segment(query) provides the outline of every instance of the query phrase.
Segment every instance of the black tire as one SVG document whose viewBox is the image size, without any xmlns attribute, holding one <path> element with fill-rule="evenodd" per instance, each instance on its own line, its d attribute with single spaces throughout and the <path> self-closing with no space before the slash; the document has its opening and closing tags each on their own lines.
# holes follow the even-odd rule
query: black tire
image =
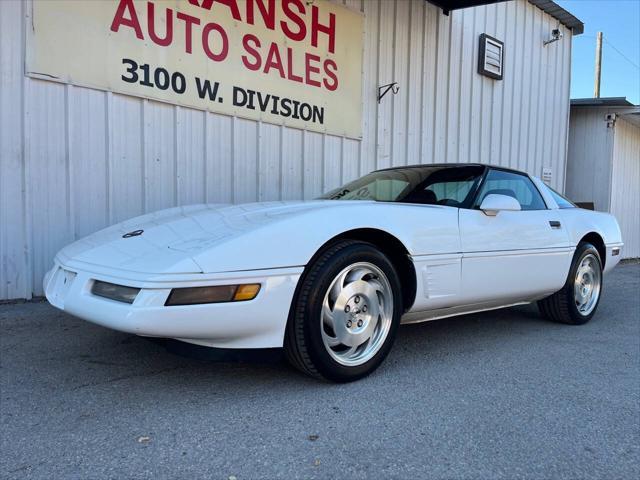
<svg viewBox="0 0 640 480">
<path fill-rule="evenodd" d="M 571 267 L 565 284 L 562 289 L 550 296 L 537 302 L 539 309 L 543 316 L 555 322 L 573 325 L 581 325 L 587 323 L 593 316 L 597 310 L 598 305 L 602 296 L 603 277 L 602 276 L 602 263 L 601 258 L 597 250 L 592 244 L 585 242 L 581 242 L 578 246 L 574 254 Z M 587 315 L 580 312 L 576 304 L 574 293 L 574 284 L 578 269 L 584 258 L 589 255 L 593 255 L 596 259 L 600 274 L 600 287 L 599 294 L 594 307 Z"/>
<path fill-rule="evenodd" d="M 383 361 L 392 347 L 403 310 L 400 282 L 394 267 L 387 257 L 371 244 L 359 241 L 347 240 L 337 243 L 325 249 L 308 265 L 299 283 L 291 308 L 285 335 L 284 347 L 286 356 L 290 363 L 300 371 L 316 378 L 337 382 L 347 382 L 360 379 L 374 371 Z M 377 353 L 367 362 L 357 366 L 345 366 L 334 360 L 325 347 L 322 338 L 321 313 L 323 300 L 334 279 L 343 269 L 358 262 L 368 262 L 380 269 L 387 278 L 393 294 L 393 316 L 387 336 Z"/>
</svg>

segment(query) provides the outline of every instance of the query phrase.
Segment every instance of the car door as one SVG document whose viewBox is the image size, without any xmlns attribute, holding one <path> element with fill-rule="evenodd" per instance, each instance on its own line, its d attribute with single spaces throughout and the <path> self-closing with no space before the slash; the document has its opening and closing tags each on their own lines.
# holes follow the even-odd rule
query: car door
<svg viewBox="0 0 640 480">
<path fill-rule="evenodd" d="M 422 226 L 415 231 L 423 231 L 424 235 L 416 243 L 416 253 L 412 257 L 417 278 L 416 295 L 412 310 L 416 312 L 454 307 L 460 304 L 461 280 L 461 262 L 462 256 L 459 238 L 458 212 L 460 208 L 469 207 L 473 201 L 480 181 L 486 168 L 477 164 L 442 168 L 428 176 L 419 186 L 401 201 L 423 206 L 422 211 L 416 210 L 415 222 Z M 440 216 L 455 221 L 457 241 L 451 241 L 450 236 L 447 244 L 441 243 L 442 233 L 450 231 L 445 224 L 438 220 Z M 440 242 L 439 249 L 445 253 L 434 254 L 432 245 L 435 241 Z"/>
<path fill-rule="evenodd" d="M 495 303 L 500 304 L 513 303 L 556 291 L 564 284 L 566 271 L 571 260 L 572 250 L 567 233 L 556 210 L 548 209 L 538 189 L 527 175 L 490 167 L 483 181 L 471 209 L 460 209 L 459 220 L 462 251 L 462 290 L 461 301 L 465 304 Z M 479 208 L 483 199 L 491 194 L 506 195 L 515 198 L 522 209 L 518 211 L 500 211 L 494 215 L 488 215 Z"/>
</svg>

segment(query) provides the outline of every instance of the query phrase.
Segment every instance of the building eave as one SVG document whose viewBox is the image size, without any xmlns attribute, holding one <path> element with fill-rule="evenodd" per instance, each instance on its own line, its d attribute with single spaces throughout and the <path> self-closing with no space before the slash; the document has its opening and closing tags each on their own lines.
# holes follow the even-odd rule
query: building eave
<svg viewBox="0 0 640 480">
<path fill-rule="evenodd" d="M 584 23 L 568 11 L 563 8 L 553 1 L 549 0 L 528 0 L 528 1 L 559 21 L 559 22 L 572 31 L 573 35 L 581 35 L 584 31 Z M 453 10 L 503 2 L 508 0 L 426 0 L 442 9 L 446 15 Z"/>
<path fill-rule="evenodd" d="M 599 107 L 631 107 L 635 106 L 624 97 L 601 97 L 599 98 L 587 98 L 571 99 L 571 106 Z"/>
<path fill-rule="evenodd" d="M 614 114 L 622 118 L 637 127 L 640 127 L 640 105 L 635 105 L 627 100 L 626 97 L 605 97 L 601 98 L 593 98 L 571 99 L 571 109 L 579 110 L 584 108 L 601 109 L 602 112 L 608 114 Z"/>
<path fill-rule="evenodd" d="M 527 0 L 532 4 L 536 6 L 551 16 L 555 18 L 566 27 L 572 30 L 573 35 L 581 35 L 584 31 L 584 23 L 568 11 L 563 8 L 553 1 L 549 0 Z"/>
</svg>

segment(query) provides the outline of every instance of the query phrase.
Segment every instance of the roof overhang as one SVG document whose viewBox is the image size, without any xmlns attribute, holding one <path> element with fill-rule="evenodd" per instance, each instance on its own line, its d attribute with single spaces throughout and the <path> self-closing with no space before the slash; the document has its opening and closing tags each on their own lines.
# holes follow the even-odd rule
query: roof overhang
<svg viewBox="0 0 640 480">
<path fill-rule="evenodd" d="M 635 126 L 640 127 L 640 105 L 635 105 L 627 100 L 626 97 L 605 97 L 603 98 L 594 98 L 572 99 L 571 102 L 571 108 L 601 108 L 603 112 L 610 114 L 614 113 L 616 115 L 622 118 Z"/>
<path fill-rule="evenodd" d="M 634 107 L 634 104 L 630 102 L 624 97 L 601 97 L 599 98 L 591 98 L 571 99 L 571 106 L 601 107 Z"/>
<path fill-rule="evenodd" d="M 555 18 L 566 27 L 572 30 L 573 35 L 581 35 L 584 31 L 584 23 L 572 14 L 553 1 L 549 0 L 527 0 L 532 4 L 536 6 L 551 16 Z"/>
<path fill-rule="evenodd" d="M 555 18 L 566 27 L 572 30 L 573 35 L 581 35 L 584 31 L 584 24 L 576 17 L 553 1 L 549 0 L 527 0 L 532 4 L 536 6 L 551 16 Z M 507 0 L 426 0 L 441 8 L 446 15 L 453 10 L 478 6 L 509 1 Z"/>
<path fill-rule="evenodd" d="M 450 11 L 459 9 L 466 8 L 507 1 L 508 0 L 484 0 L 486 1 L 478 0 L 426 0 L 431 3 L 441 8 L 445 14 L 448 14 Z"/>
</svg>

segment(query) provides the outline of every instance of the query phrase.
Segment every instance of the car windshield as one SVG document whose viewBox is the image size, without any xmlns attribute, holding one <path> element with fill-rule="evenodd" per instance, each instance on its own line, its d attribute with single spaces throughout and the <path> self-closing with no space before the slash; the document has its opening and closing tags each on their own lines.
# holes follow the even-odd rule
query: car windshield
<svg viewBox="0 0 640 480">
<path fill-rule="evenodd" d="M 329 192 L 319 198 L 334 200 L 360 200 L 445 205 L 458 207 L 467 206 L 471 201 L 480 178 L 484 170 L 482 166 L 473 165 L 471 166 L 440 166 L 410 167 L 376 171 Z"/>
</svg>

